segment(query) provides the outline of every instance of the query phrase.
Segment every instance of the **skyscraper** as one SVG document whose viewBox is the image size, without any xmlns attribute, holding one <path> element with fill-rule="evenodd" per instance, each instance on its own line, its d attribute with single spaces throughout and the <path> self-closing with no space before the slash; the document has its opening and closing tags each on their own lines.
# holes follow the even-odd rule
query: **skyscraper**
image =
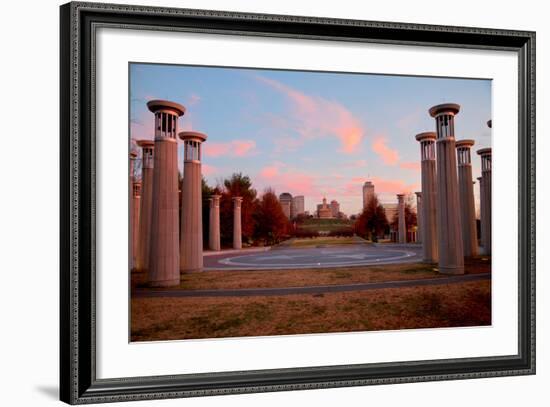
<svg viewBox="0 0 550 407">
<path fill-rule="evenodd" d="M 289 192 L 285 192 L 279 195 L 279 201 L 282 207 L 284 213 L 287 218 L 290 219 L 291 217 L 291 208 L 293 200 L 292 196 Z"/>
<path fill-rule="evenodd" d="M 363 184 L 362 192 L 363 190 L 363 207 L 364 209 L 367 205 L 369 201 L 374 195 L 374 185 L 372 182 L 368 181 Z"/>
<path fill-rule="evenodd" d="M 304 196 L 294 196 L 292 199 L 291 213 L 291 217 L 293 218 L 305 212 L 305 200 Z"/>
</svg>

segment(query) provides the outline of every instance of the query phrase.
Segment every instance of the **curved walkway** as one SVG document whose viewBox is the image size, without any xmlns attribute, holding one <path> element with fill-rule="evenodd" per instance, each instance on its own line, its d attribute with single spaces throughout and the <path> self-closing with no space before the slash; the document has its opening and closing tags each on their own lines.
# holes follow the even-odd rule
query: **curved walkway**
<svg viewBox="0 0 550 407">
<path fill-rule="evenodd" d="M 424 279 L 393 281 L 366 283 L 359 283 L 340 285 L 306 286 L 302 287 L 285 287 L 263 288 L 233 289 L 199 290 L 172 289 L 152 290 L 137 289 L 131 297 L 135 298 L 168 297 L 235 297 L 258 296 L 271 296 L 301 294 L 314 294 L 333 293 L 355 291 L 363 291 L 388 288 L 393 288 L 441 285 L 473 281 L 487 280 L 491 278 L 491 273 L 482 273 L 478 274 L 471 274 Z"/>
<path fill-rule="evenodd" d="M 249 270 L 270 270 L 339 267 L 378 265 L 418 262 L 422 260 L 421 245 L 408 246 L 392 244 L 378 245 L 356 244 L 333 246 L 323 246 L 300 248 L 278 248 L 274 250 L 257 252 L 243 251 L 221 252 L 204 257 L 204 270 L 208 271 L 217 270 L 236 270 L 240 271 Z"/>
</svg>

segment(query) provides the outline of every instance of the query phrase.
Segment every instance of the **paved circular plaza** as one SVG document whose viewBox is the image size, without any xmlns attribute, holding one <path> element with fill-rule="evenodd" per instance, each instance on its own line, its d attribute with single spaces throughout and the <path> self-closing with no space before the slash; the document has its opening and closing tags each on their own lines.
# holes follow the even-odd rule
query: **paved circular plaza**
<svg viewBox="0 0 550 407">
<path fill-rule="evenodd" d="M 248 269 L 252 270 L 265 269 L 319 268 L 375 265 L 418 262 L 422 259 L 421 249 L 420 245 L 416 246 L 382 245 L 371 245 L 360 244 L 329 247 L 299 248 L 281 248 L 260 252 L 246 252 L 246 250 L 224 254 L 209 255 L 204 257 L 204 265 L 206 270 L 222 269 L 227 270 L 239 270 Z"/>
</svg>

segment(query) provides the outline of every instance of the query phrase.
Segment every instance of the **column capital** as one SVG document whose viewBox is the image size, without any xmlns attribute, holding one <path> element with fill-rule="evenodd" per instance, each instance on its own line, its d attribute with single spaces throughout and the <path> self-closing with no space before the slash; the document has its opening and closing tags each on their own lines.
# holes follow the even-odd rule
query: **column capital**
<svg viewBox="0 0 550 407">
<path fill-rule="evenodd" d="M 462 139 L 456 141 L 455 146 L 457 149 L 460 148 L 470 148 L 475 144 L 475 140 L 469 139 Z"/>
<path fill-rule="evenodd" d="M 418 191 L 416 193 L 415 191 L 415 196 L 416 194 L 417 198 L 421 198 L 422 196 L 422 192 Z"/>
<path fill-rule="evenodd" d="M 429 109 L 429 113 L 431 117 L 436 117 L 440 115 L 453 115 L 453 116 L 459 113 L 460 109 L 460 105 L 459 105 L 455 103 L 443 103 L 445 104 L 440 104 L 433 107 Z"/>
<path fill-rule="evenodd" d="M 415 137 L 416 140 L 420 142 L 427 141 L 435 141 L 437 137 L 436 132 L 424 132 L 417 134 Z"/>
<path fill-rule="evenodd" d="M 186 110 L 184 106 L 175 102 L 164 100 L 152 100 L 147 102 L 147 106 L 150 111 L 154 113 L 162 111 L 174 114 L 178 116 L 183 116 Z"/>
<path fill-rule="evenodd" d="M 492 153 L 492 148 L 488 147 L 486 148 L 484 148 L 477 150 L 477 154 L 483 157 L 484 156 L 491 155 Z"/>
</svg>

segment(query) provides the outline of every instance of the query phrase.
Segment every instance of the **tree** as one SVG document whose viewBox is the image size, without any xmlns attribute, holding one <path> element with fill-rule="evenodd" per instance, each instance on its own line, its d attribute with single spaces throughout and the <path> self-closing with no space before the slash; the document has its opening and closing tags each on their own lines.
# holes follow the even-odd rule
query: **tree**
<svg viewBox="0 0 550 407">
<path fill-rule="evenodd" d="M 288 232 L 291 226 L 274 191 L 268 187 L 265 191 L 260 200 L 258 200 L 254 216 L 256 223 L 255 237 L 264 241 L 269 245 L 275 244 L 281 241 Z"/>
<path fill-rule="evenodd" d="M 374 243 L 378 238 L 384 231 L 388 225 L 386 214 L 384 208 L 379 202 L 377 196 L 373 195 L 357 219 L 354 225 L 355 233 L 364 238 L 370 238 Z"/>
<path fill-rule="evenodd" d="M 404 206 L 405 204 L 405 220 L 406 232 L 411 231 L 413 227 L 417 225 L 417 216 L 416 212 L 412 208 L 412 204 L 413 200 L 411 195 L 409 195 L 406 200 Z M 394 216 L 393 221 L 392 219 L 391 225 L 394 230 L 398 230 L 398 226 L 399 212 L 397 211 Z"/>
<path fill-rule="evenodd" d="M 252 238 L 255 227 L 255 223 L 253 215 L 257 192 L 252 187 L 252 183 L 249 177 L 240 173 L 234 173 L 230 178 L 226 178 L 223 182 L 224 191 L 221 193 L 220 206 L 220 231 L 222 244 L 227 245 L 231 245 L 233 238 L 233 197 L 242 197 L 243 199 L 241 206 L 241 228 L 244 241 L 248 241 Z"/>
<path fill-rule="evenodd" d="M 209 200 L 211 197 L 218 190 L 215 188 L 213 188 L 208 185 L 204 177 L 203 176 L 201 181 L 202 197 L 202 214 L 203 236 L 203 247 L 207 249 L 209 244 L 210 222 L 210 204 Z"/>
</svg>

